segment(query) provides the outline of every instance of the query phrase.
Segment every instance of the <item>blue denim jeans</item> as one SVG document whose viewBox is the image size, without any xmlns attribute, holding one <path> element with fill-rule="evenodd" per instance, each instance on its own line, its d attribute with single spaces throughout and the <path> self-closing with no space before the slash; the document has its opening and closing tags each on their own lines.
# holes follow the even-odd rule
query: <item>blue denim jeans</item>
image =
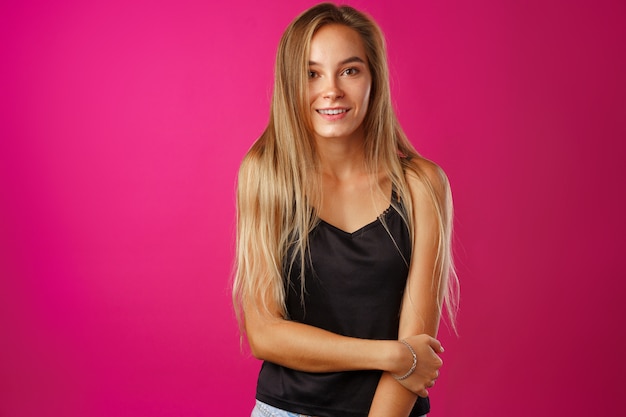
<svg viewBox="0 0 626 417">
<path fill-rule="evenodd" d="M 254 408 L 252 411 L 251 417 L 312 417 L 279 409 L 269 405 L 257 400 Z"/>
<path fill-rule="evenodd" d="M 279 409 L 271 406 L 260 401 L 256 400 L 256 404 L 252 412 L 251 417 L 314 417 L 312 416 L 308 416 Z M 421 417 L 427 417 L 425 415 Z"/>
</svg>

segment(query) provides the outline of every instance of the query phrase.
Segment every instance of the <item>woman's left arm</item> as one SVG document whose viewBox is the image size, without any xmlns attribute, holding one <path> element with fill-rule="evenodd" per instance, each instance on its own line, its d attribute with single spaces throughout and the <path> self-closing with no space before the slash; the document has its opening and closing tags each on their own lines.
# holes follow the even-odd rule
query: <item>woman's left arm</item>
<svg viewBox="0 0 626 417">
<path fill-rule="evenodd" d="M 406 175 L 413 206 L 413 219 L 414 229 L 412 259 L 403 300 L 400 317 L 399 340 L 408 338 L 417 356 L 418 365 L 414 373 L 404 381 L 396 381 L 389 372 L 382 373 L 368 417 L 407 417 L 416 402 L 417 396 L 402 385 L 412 380 L 412 384 L 418 383 L 423 384 L 424 388 L 419 395 L 423 397 L 429 396 L 426 390 L 438 374 L 437 368 L 443 364 L 437 355 L 443 351 L 440 344 L 432 339 L 437 335 L 440 318 L 443 293 L 443 286 L 439 281 L 440 270 L 437 266 L 438 244 L 440 238 L 446 239 L 441 233 L 439 224 L 447 225 L 447 218 L 441 224 L 427 183 L 409 170 Z M 427 176 L 437 199 L 441 202 L 441 215 L 449 217 L 446 200 L 450 194 L 446 176 L 438 166 L 428 160 L 420 159 L 415 162 L 423 175 Z M 412 354 L 407 347 L 407 356 Z"/>
</svg>

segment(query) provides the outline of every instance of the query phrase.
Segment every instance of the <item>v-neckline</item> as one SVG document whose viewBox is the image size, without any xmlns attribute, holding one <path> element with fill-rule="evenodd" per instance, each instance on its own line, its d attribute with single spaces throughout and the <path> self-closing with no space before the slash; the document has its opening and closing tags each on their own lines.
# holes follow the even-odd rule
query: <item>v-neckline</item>
<svg viewBox="0 0 626 417">
<path fill-rule="evenodd" d="M 319 218 L 320 224 L 323 224 L 334 230 L 338 231 L 338 232 L 349 237 L 353 237 L 371 228 L 376 226 L 381 223 L 381 218 L 386 217 L 389 213 L 389 212 L 393 211 L 391 203 L 382 213 L 377 216 L 377 218 L 352 232 L 349 232 L 324 220 L 325 219 Z"/>
</svg>

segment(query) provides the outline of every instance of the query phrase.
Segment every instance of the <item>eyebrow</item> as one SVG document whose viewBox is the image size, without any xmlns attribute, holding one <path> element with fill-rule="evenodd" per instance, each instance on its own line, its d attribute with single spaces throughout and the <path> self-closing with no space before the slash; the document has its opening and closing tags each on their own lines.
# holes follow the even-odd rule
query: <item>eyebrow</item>
<svg viewBox="0 0 626 417">
<path fill-rule="evenodd" d="M 365 61 L 361 58 L 357 56 L 353 56 L 346 59 L 345 59 L 338 64 L 343 65 L 351 63 L 356 63 L 354 62 L 365 64 Z M 314 61 L 309 61 L 309 66 L 320 65 L 320 64 Z"/>
</svg>

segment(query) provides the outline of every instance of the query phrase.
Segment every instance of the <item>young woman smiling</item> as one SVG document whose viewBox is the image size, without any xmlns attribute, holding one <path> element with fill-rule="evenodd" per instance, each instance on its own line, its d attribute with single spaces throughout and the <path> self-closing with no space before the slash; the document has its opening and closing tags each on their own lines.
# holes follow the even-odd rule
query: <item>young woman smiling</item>
<svg viewBox="0 0 626 417">
<path fill-rule="evenodd" d="M 430 409 L 427 390 L 437 380 L 443 349 L 435 338 L 444 304 L 454 323 L 456 278 L 452 270 L 451 246 L 452 200 L 446 176 L 438 166 L 418 155 L 403 133 L 392 109 L 383 34 L 370 18 L 350 7 L 321 4 L 304 12 L 285 30 L 277 53 L 274 91 L 269 125 L 245 157 L 240 168 L 237 199 L 238 213 L 236 272 L 233 290 L 234 303 L 254 357 L 264 360 L 257 386 L 257 403 L 251 416 L 388 417 L 425 415 Z"/>
</svg>

